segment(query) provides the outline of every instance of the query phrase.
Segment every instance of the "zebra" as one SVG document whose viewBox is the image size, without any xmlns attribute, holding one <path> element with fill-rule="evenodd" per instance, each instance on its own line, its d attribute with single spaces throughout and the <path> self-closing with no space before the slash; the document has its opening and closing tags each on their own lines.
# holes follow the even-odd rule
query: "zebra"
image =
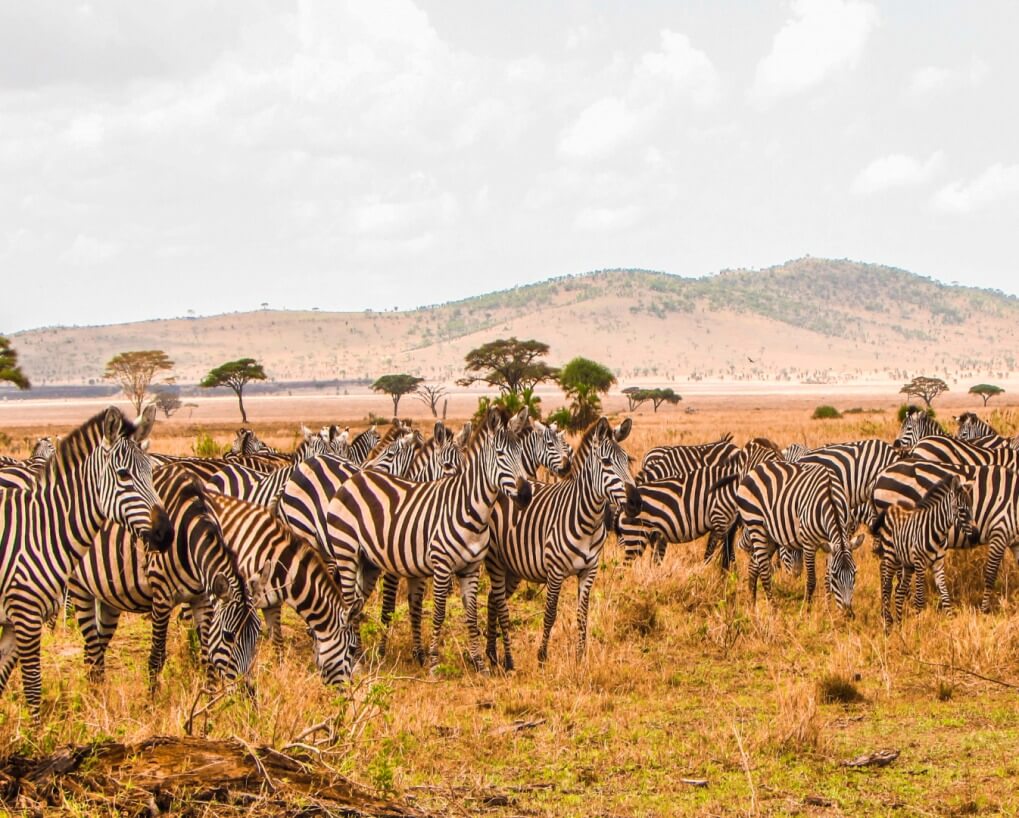
<svg viewBox="0 0 1019 818">
<path fill-rule="evenodd" d="M 188 602 L 199 637 L 202 661 L 211 676 L 214 672 L 231 681 L 247 675 L 254 657 L 260 625 L 250 595 L 259 592 L 255 581 L 250 589 L 240 575 L 236 559 L 225 543 L 218 521 L 210 511 L 206 494 L 199 481 L 186 469 L 168 464 L 153 471 L 153 482 L 165 504 L 176 532 L 172 546 L 166 552 L 150 555 L 126 527 L 108 521 L 97 534 L 94 545 L 76 565 L 68 580 L 68 592 L 85 645 L 85 660 L 91 681 L 99 681 L 104 674 L 106 650 L 115 632 L 121 612 L 152 615 L 152 642 L 148 666 L 150 685 L 154 686 L 165 662 L 167 629 L 174 606 Z"/>
<path fill-rule="evenodd" d="M 985 613 L 990 611 L 999 568 L 1006 550 L 1010 550 L 1019 562 L 1019 473 L 999 466 L 957 466 L 918 461 L 895 463 L 883 472 L 875 486 L 874 503 L 881 512 L 894 505 L 913 509 L 925 498 L 931 489 L 946 478 L 955 475 L 965 483 L 970 495 L 970 528 L 955 524 L 948 532 L 946 548 L 967 548 L 980 544 L 990 545 L 984 569 L 984 585 L 980 608 Z M 917 609 L 923 608 L 925 592 L 925 566 L 917 565 L 915 574 L 916 588 L 914 604 Z M 890 543 L 886 528 L 875 524 L 873 530 L 878 543 L 878 554 Z"/>
<path fill-rule="evenodd" d="M 503 668 L 513 669 L 508 600 L 521 580 L 546 584 L 546 599 L 542 641 L 538 653 L 539 663 L 546 661 L 550 636 L 557 615 L 558 599 L 565 578 L 578 576 L 578 638 L 576 651 L 579 660 L 586 650 L 589 599 L 607 534 L 604 510 L 609 502 L 631 518 L 641 511 L 640 497 L 629 467 L 629 458 L 620 444 L 629 435 L 632 424 L 628 418 L 615 431 L 603 416 L 586 431 L 572 459 L 570 475 L 555 484 L 530 483 L 532 498 L 528 507 L 514 507 L 505 497 L 498 500 L 490 522 L 491 542 L 485 563 L 490 582 L 485 653 L 492 664 L 498 666 L 496 623 L 502 634 L 504 650 Z"/>
<path fill-rule="evenodd" d="M 890 603 L 893 577 L 898 576 L 895 598 L 896 616 L 901 622 L 904 602 L 916 568 L 932 566 L 942 610 L 951 613 L 952 607 L 944 572 L 944 559 L 949 528 L 955 524 L 964 529 L 970 526 L 971 495 L 957 474 L 949 474 L 940 480 L 914 508 L 891 506 L 881 512 L 876 526 L 887 528 L 887 542 L 882 545 L 880 572 L 881 581 L 882 615 L 887 628 L 892 622 Z"/>
<path fill-rule="evenodd" d="M 803 456 L 807 454 L 811 451 L 806 446 L 794 442 L 781 451 L 785 461 L 791 463 L 799 462 Z"/>
<path fill-rule="evenodd" d="M 155 407 L 147 407 L 137 425 L 128 421 L 118 409 L 110 407 L 84 423 L 60 442 L 56 452 L 34 486 L 26 490 L 8 489 L 0 493 L 0 694 L 4 690 L 16 662 L 21 664 L 25 698 L 34 717 L 38 718 L 41 701 L 40 641 L 43 625 L 56 610 L 74 563 L 90 547 L 104 518 L 122 523 L 155 550 L 166 550 L 174 531 L 153 486 L 150 463 L 140 444 L 148 437 L 154 421 Z"/>
<path fill-rule="evenodd" d="M 856 516 L 869 524 L 876 514 L 872 501 L 873 487 L 881 472 L 897 459 L 896 451 L 884 441 L 875 438 L 859 441 L 829 445 L 804 454 L 797 462 L 803 465 L 821 465 L 827 467 L 842 485 L 851 508 L 856 511 Z"/>
<path fill-rule="evenodd" d="M 56 450 L 56 445 L 51 437 L 45 436 L 38 439 L 30 456 L 22 461 L 13 460 L 9 463 L 0 463 L 0 489 L 10 488 L 25 489 L 30 487 L 52 457 Z"/>
<path fill-rule="evenodd" d="M 241 427 L 236 431 L 235 438 L 229 451 L 224 454 L 224 458 L 231 459 L 237 456 L 244 456 L 255 455 L 287 457 L 283 453 L 269 446 L 259 439 L 253 430 L 247 427 Z"/>
<path fill-rule="evenodd" d="M 663 446 L 652 448 L 643 457 L 640 469 L 635 479 L 638 484 L 648 481 L 677 476 L 701 467 L 721 464 L 737 453 L 738 449 L 732 442 L 732 434 L 727 434 L 717 441 L 709 443 L 693 445 Z"/>
<path fill-rule="evenodd" d="M 624 548 L 624 559 L 629 562 L 638 558 L 652 539 L 656 540 L 655 561 L 660 562 L 664 554 L 664 544 L 690 542 L 710 534 L 705 551 L 705 562 L 710 560 L 719 542 L 724 542 L 723 561 L 731 551 L 731 539 L 737 512 L 735 500 L 736 476 L 730 466 L 709 466 L 693 470 L 679 477 L 645 482 L 638 487 L 642 506 L 640 513 L 634 517 L 621 516 L 617 532 L 618 543 Z"/>
<path fill-rule="evenodd" d="M 282 648 L 283 640 L 280 619 L 281 607 L 285 603 L 291 606 L 306 625 L 312 638 L 316 665 L 326 685 L 337 685 L 350 680 L 355 668 L 357 639 L 344 609 L 342 596 L 327 566 L 315 547 L 280 523 L 268 510 L 239 499 L 209 494 L 207 500 L 221 527 L 225 541 L 236 556 L 241 575 L 250 583 L 257 581 L 252 601 L 263 613 L 275 647 Z"/>
<path fill-rule="evenodd" d="M 944 436 L 945 432 L 939 423 L 926 411 L 919 407 L 910 405 L 906 409 L 898 435 L 892 445 L 895 450 L 901 452 L 907 451 L 923 438 L 938 436 Z"/>
<path fill-rule="evenodd" d="M 376 425 L 372 426 L 355 436 L 349 444 L 347 452 L 344 456 L 352 463 L 360 466 L 383 441 L 377 430 Z M 403 434 L 404 430 L 401 424 L 394 423 L 386 433 L 386 439 L 383 445 L 387 445 Z"/>
<path fill-rule="evenodd" d="M 840 482 L 825 467 L 772 461 L 756 466 L 741 482 L 735 493 L 747 548 L 751 553 L 749 584 L 752 597 L 756 600 L 757 580 L 760 575 L 767 597 L 771 600 L 771 558 L 776 546 L 801 551 L 806 568 L 806 597 L 809 605 L 816 587 L 815 556 L 818 547 L 829 553 L 825 585 L 835 598 L 837 604 L 849 618 L 853 616 L 852 602 L 856 570 L 853 553 L 863 541 L 863 534 L 849 540 L 850 511 L 848 498 Z"/>
<path fill-rule="evenodd" d="M 1000 448 L 990 449 L 968 442 L 945 436 L 932 436 L 920 440 L 910 450 L 910 459 L 932 462 L 974 466 L 985 465 L 997 465 L 1019 471 L 1019 451 L 1009 448 Z"/>
<path fill-rule="evenodd" d="M 553 475 L 561 477 L 569 473 L 572 450 L 558 429 L 557 423 L 545 424 L 534 420 L 530 431 L 525 432 L 522 442 L 522 461 L 525 477 L 529 480 L 537 480 L 539 467 L 544 466 Z"/>
<path fill-rule="evenodd" d="M 957 439 L 965 441 L 988 448 L 1019 448 L 1019 438 L 1009 438 L 1001 435 L 992 427 L 973 412 L 967 412 L 953 419 L 958 423 Z"/>
<path fill-rule="evenodd" d="M 477 583 L 490 541 L 489 521 L 501 490 L 523 508 L 530 504 L 532 488 L 522 475 L 520 432 L 529 421 L 526 408 L 510 419 L 504 411 L 491 408 L 468 442 L 465 468 L 461 474 L 426 483 L 416 483 L 371 470 L 360 471 L 342 484 L 329 504 L 327 519 L 328 540 L 341 580 L 340 584 L 352 621 L 357 622 L 380 572 L 408 578 L 415 658 L 424 659 L 420 630 L 420 604 L 428 576 L 433 578 L 433 630 L 428 656 L 431 671 L 438 666 L 441 629 L 454 576 L 458 577 L 467 620 L 470 659 L 476 670 L 482 670 L 477 621 Z"/>
</svg>

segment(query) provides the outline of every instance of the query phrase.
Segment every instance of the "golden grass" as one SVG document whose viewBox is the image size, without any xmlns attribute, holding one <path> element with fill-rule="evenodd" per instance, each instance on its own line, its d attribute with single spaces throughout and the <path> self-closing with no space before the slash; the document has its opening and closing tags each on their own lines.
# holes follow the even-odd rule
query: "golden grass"
<svg viewBox="0 0 1019 818">
<path fill-rule="evenodd" d="M 845 620 L 821 592 L 812 609 L 803 604 L 803 580 L 777 575 L 775 605 L 749 603 L 742 555 L 737 576 L 723 576 L 715 565 L 702 566 L 703 543 L 670 547 L 663 565 L 626 565 L 611 538 L 592 596 L 587 659 L 575 661 L 575 596 L 567 584 L 545 667 L 536 661 L 545 596 L 537 589 L 521 588 L 511 602 L 517 670 L 512 676 L 472 674 L 465 663 L 466 635 L 458 600 L 449 607 L 441 676 L 432 679 L 412 661 L 406 606 L 401 602 L 387 660 L 365 673 L 352 696 L 323 688 L 314 672 L 304 630 L 292 615 L 285 616 L 287 651 L 279 658 L 264 644 L 255 668 L 256 702 L 234 693 L 215 704 L 197 724 L 209 734 L 284 748 L 310 725 L 330 719 L 337 735 L 322 760 L 370 787 L 395 792 L 441 814 L 589 816 L 715 815 L 1016 814 L 1019 720 L 1015 687 L 1019 682 L 1019 620 L 1015 615 L 1016 566 L 1003 565 L 996 613 L 978 613 L 982 552 L 949 555 L 949 588 L 960 610 L 949 619 L 930 607 L 885 634 L 880 618 L 877 562 L 867 546 L 860 550 L 855 620 Z M 0 703 L 0 752 L 46 752 L 59 744 L 110 736 L 130 741 L 157 734 L 181 734 L 202 680 L 181 628 L 171 628 L 171 652 L 160 688 L 151 699 L 146 690 L 147 623 L 126 615 L 111 646 L 105 684 L 90 688 L 82 670 L 80 641 L 73 626 L 61 625 L 45 640 L 43 655 L 45 718 L 38 732 L 27 722 L 17 673 Z M 738 441 L 764 434 L 784 445 L 794 439 L 813 444 L 877 434 L 890 440 L 896 428 L 893 412 L 813 422 L 802 409 L 757 413 L 738 408 L 723 413 L 639 417 L 626 448 L 638 458 L 649 446 L 670 440 L 706 440 L 732 430 Z M 184 453 L 200 430 L 227 445 L 236 426 L 200 429 L 183 426 L 156 429 L 155 450 Z M 886 747 L 902 750 L 898 761 L 883 769 L 845 770 L 839 761 Z M 276 425 L 255 429 L 272 445 L 292 446 L 293 428 Z M 708 780 L 707 788 L 683 784 L 683 778 Z M 510 730 L 515 721 L 536 724 Z"/>
</svg>

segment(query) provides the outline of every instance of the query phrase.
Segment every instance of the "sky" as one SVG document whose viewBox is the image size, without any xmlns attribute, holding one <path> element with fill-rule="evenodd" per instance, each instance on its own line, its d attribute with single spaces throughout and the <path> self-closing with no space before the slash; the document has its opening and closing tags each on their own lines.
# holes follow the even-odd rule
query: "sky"
<svg viewBox="0 0 1019 818">
<path fill-rule="evenodd" d="M 1015 236 L 1019 218 L 1019 62 L 1019 3 L 866 0 L 558 2 L 461 0 L 269 3 L 258 0 L 178 0 L 172 3 L 37 1 L 0 3 L 0 333 L 53 324 L 95 324 L 259 308 L 394 309 L 437 303 L 558 275 L 612 267 L 638 267 L 696 276 L 736 267 L 760 268 L 809 254 L 889 264 L 936 278 L 1019 293 Z"/>
</svg>

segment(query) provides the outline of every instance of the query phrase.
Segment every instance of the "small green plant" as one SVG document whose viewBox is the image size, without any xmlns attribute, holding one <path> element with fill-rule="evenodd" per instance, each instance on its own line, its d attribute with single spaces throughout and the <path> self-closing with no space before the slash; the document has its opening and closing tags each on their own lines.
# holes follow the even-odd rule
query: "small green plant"
<svg viewBox="0 0 1019 818">
<path fill-rule="evenodd" d="M 812 419 L 836 419 L 841 418 L 841 414 L 835 407 L 828 405 L 818 405 L 815 409 L 812 415 Z"/>
<path fill-rule="evenodd" d="M 914 407 L 910 404 L 901 404 L 897 412 L 897 419 L 900 424 L 905 420 L 907 415 Z M 932 407 L 925 410 L 932 419 L 937 417 Z"/>
<path fill-rule="evenodd" d="M 571 417 L 569 409 L 565 407 L 561 407 L 548 415 L 545 422 L 552 423 L 556 423 L 559 427 L 564 429 L 568 427 Z"/>
<path fill-rule="evenodd" d="M 220 447 L 212 437 L 207 433 L 202 432 L 196 438 L 191 448 L 196 456 L 209 458 L 214 457 L 218 457 L 221 453 Z"/>
</svg>

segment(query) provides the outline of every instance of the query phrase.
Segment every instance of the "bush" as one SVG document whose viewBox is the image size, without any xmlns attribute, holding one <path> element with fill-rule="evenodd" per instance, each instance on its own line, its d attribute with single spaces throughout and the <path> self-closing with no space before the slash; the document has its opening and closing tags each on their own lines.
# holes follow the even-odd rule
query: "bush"
<svg viewBox="0 0 1019 818">
<path fill-rule="evenodd" d="M 564 429 L 569 427 L 571 416 L 569 409 L 565 407 L 561 407 L 555 411 L 550 413 L 546 418 L 546 423 L 557 423 L 560 429 Z"/>
<path fill-rule="evenodd" d="M 211 436 L 206 433 L 201 433 L 196 438 L 192 446 L 193 451 L 196 456 L 208 458 L 217 457 L 222 454 L 221 448 Z"/>
<path fill-rule="evenodd" d="M 911 404 L 901 404 L 897 412 L 897 417 L 900 424 L 905 420 L 907 414 L 911 408 L 913 408 Z M 927 413 L 932 419 L 936 417 L 935 411 L 931 408 L 927 408 Z"/>
<path fill-rule="evenodd" d="M 841 418 L 841 414 L 835 407 L 828 405 L 821 405 L 816 407 L 812 415 L 812 419 L 836 419 Z"/>
<path fill-rule="evenodd" d="M 839 703 L 847 704 L 862 701 L 863 697 L 852 680 L 840 674 L 831 673 L 821 677 L 818 686 L 821 701 L 826 704 Z"/>
</svg>

